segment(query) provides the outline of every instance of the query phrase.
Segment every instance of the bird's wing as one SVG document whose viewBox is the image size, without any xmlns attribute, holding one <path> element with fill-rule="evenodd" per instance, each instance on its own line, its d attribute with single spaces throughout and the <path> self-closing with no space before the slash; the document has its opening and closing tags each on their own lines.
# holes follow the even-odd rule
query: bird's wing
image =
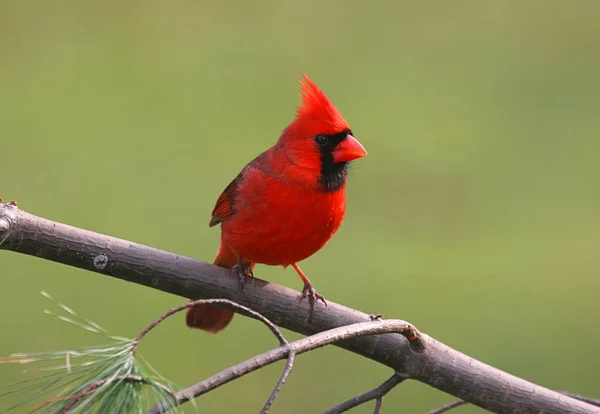
<svg viewBox="0 0 600 414">
<path fill-rule="evenodd" d="M 235 179 L 229 184 L 218 198 L 212 213 L 211 219 L 209 223 L 209 227 L 212 227 L 220 223 L 234 213 L 234 200 L 242 180 L 243 175 L 247 167 L 245 167 Z"/>
<path fill-rule="evenodd" d="M 264 168 L 264 164 L 267 151 L 258 156 L 243 168 L 241 172 L 236 177 L 225 189 L 219 197 L 213 210 L 211 219 L 209 223 L 209 227 L 212 227 L 222 222 L 235 213 L 235 202 L 237 194 L 244 182 L 247 174 L 255 173 L 260 171 Z"/>
</svg>

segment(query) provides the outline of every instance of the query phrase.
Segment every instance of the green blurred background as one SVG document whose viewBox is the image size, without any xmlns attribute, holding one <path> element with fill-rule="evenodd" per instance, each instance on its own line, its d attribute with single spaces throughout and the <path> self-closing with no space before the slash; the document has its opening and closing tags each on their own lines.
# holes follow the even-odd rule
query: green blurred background
<svg viewBox="0 0 600 414">
<path fill-rule="evenodd" d="M 346 222 L 328 246 L 302 265 L 326 298 L 368 312 L 407 319 L 436 338 L 480 360 L 547 387 L 600 397 L 600 303 L 599 299 L 600 181 L 600 2 L 541 1 L 373 2 L 355 1 L 256 2 L 220 1 L 78 2 L 17 1 L 0 3 L 0 196 L 18 200 L 23 209 L 40 216 L 209 261 L 216 251 L 220 230 L 206 227 L 215 199 L 246 162 L 272 144 L 293 116 L 299 98 L 297 79 L 306 71 L 338 107 L 370 154 L 351 170 Z M 0 250 L 0 354 L 59 349 L 99 343 L 102 339 L 42 315 L 48 304 L 38 293 L 42 289 L 119 335 L 132 336 L 163 311 L 183 302 L 182 298 L 39 259 Z M 240 317 L 221 335 L 211 336 L 185 328 L 183 316 L 170 319 L 149 337 L 140 350 L 160 372 L 184 386 L 275 345 L 274 339 L 257 323 Z M 334 347 L 301 356 L 272 413 L 317 413 L 388 378 L 390 370 Z M 258 412 L 282 369 L 281 363 L 224 387 L 198 400 L 201 412 Z M 452 398 L 420 383 L 406 383 L 387 396 L 383 411 L 422 413 Z M 299 289 L 301 284 L 293 271 L 258 266 L 256 276 Z M 0 384 L 20 379 L 21 367 L 0 366 Z M 353 411 L 371 413 L 372 404 Z M 481 412 L 472 406 L 459 412 Z"/>
</svg>

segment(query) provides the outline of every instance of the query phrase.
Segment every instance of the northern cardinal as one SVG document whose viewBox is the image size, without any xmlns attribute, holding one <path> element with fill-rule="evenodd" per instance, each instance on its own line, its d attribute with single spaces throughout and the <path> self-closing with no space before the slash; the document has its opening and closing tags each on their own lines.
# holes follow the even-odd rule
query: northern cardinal
<svg viewBox="0 0 600 414">
<path fill-rule="evenodd" d="M 251 161 L 225 189 L 216 202 L 209 225 L 211 227 L 221 224 L 221 242 L 214 264 L 221 267 L 233 269 L 239 275 L 241 288 L 246 277 L 252 276 L 255 263 L 270 265 L 292 266 L 304 283 L 301 299 L 309 297 L 312 312 L 316 301 L 326 302 L 297 264 L 320 250 L 340 227 L 345 214 L 345 191 L 349 162 L 367 155 L 366 150 L 353 135 L 349 126 L 340 113 L 327 97 L 305 74 L 301 84 L 302 105 L 298 107 L 296 118 L 282 133 L 276 144 Z M 201 305 L 187 309 L 186 325 L 213 333 L 219 332 L 229 324 L 233 316 L 233 311 L 208 305 Z"/>
</svg>

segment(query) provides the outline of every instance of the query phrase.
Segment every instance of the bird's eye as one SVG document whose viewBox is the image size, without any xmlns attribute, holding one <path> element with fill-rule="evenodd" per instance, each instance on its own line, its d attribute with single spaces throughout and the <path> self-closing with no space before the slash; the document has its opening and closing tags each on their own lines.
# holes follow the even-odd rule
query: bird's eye
<svg viewBox="0 0 600 414">
<path fill-rule="evenodd" d="M 327 136 L 323 135 L 317 135 L 315 138 L 316 143 L 321 146 L 325 146 L 329 142 L 329 138 Z"/>
</svg>

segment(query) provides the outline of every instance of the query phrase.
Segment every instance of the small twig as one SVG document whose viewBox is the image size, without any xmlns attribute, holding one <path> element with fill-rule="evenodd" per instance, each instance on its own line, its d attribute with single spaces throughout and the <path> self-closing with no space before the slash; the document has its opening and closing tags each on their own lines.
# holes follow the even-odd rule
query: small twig
<svg viewBox="0 0 600 414">
<path fill-rule="evenodd" d="M 378 414 L 381 408 L 384 396 L 396 386 L 402 382 L 405 378 L 395 372 L 390 378 L 375 388 L 369 391 L 354 397 L 339 404 L 327 410 L 322 414 L 337 414 L 345 412 L 355 407 L 363 404 L 374 399 L 376 400 L 376 406 L 375 404 L 374 414 Z"/>
<path fill-rule="evenodd" d="M 382 406 L 383 404 L 383 396 L 381 396 L 376 399 L 376 404 L 374 410 L 374 414 L 379 414 Z"/>
<path fill-rule="evenodd" d="M 445 412 L 449 411 L 454 408 L 464 405 L 469 404 L 468 402 L 461 400 L 457 400 L 452 402 L 431 411 L 427 414 L 441 414 Z M 568 392 L 558 391 L 562 394 L 598 407 L 600 407 L 600 399 L 596 399 L 576 394 Z"/>
<path fill-rule="evenodd" d="M 448 411 L 452 409 L 463 405 L 468 404 L 468 403 L 462 400 L 457 400 L 452 402 L 451 402 L 431 411 L 427 414 L 441 414 Z"/>
<path fill-rule="evenodd" d="M 251 317 L 257 319 L 265 324 L 277 338 L 282 347 L 287 347 L 288 351 L 287 357 L 288 361 L 282 374 L 273 391 L 261 411 L 261 414 L 266 414 L 277 397 L 292 369 L 295 357 L 295 353 L 293 349 L 289 347 L 289 343 L 278 328 L 268 319 L 261 314 L 247 307 L 226 299 L 199 299 L 201 300 L 192 301 L 174 308 L 164 313 L 145 328 L 137 337 L 131 351 L 132 355 L 136 351 L 142 339 L 153 329 L 166 319 L 174 314 L 186 309 L 199 305 L 225 305 Z M 165 411 L 161 404 L 154 405 L 161 412 Z"/>
<path fill-rule="evenodd" d="M 291 348 L 288 343 L 288 349 L 287 362 L 283 372 L 275 388 L 268 399 L 260 413 L 263 414 L 267 414 L 270 408 L 284 384 L 291 371 L 292 370 L 296 354 L 292 347 Z"/>
<path fill-rule="evenodd" d="M 413 325 L 401 320 L 384 320 L 386 321 L 364 322 L 336 328 L 316 334 L 264 352 L 212 376 L 175 394 L 176 403 L 181 404 L 200 396 L 229 382 L 287 357 L 291 350 L 296 354 L 300 354 L 341 341 L 360 336 L 390 333 L 399 333 L 407 338 L 413 351 L 419 353 L 425 349 L 425 338 Z M 161 414 L 161 406 L 157 404 L 149 410 L 148 414 Z"/>
<path fill-rule="evenodd" d="M 132 355 L 137 350 L 142 338 L 163 321 L 174 314 L 186 309 L 199 305 L 225 305 L 249 316 L 259 320 L 265 324 L 277 338 L 281 345 L 284 345 L 288 343 L 277 326 L 268 319 L 259 313 L 247 307 L 227 299 L 199 299 L 201 300 L 192 301 L 174 308 L 164 313 L 145 328 L 137 337 L 131 351 Z"/>
<path fill-rule="evenodd" d="M 569 392 L 562 391 L 561 393 L 570 397 L 587 403 L 595 406 L 600 407 L 600 399 L 596 399 Z"/>
</svg>

